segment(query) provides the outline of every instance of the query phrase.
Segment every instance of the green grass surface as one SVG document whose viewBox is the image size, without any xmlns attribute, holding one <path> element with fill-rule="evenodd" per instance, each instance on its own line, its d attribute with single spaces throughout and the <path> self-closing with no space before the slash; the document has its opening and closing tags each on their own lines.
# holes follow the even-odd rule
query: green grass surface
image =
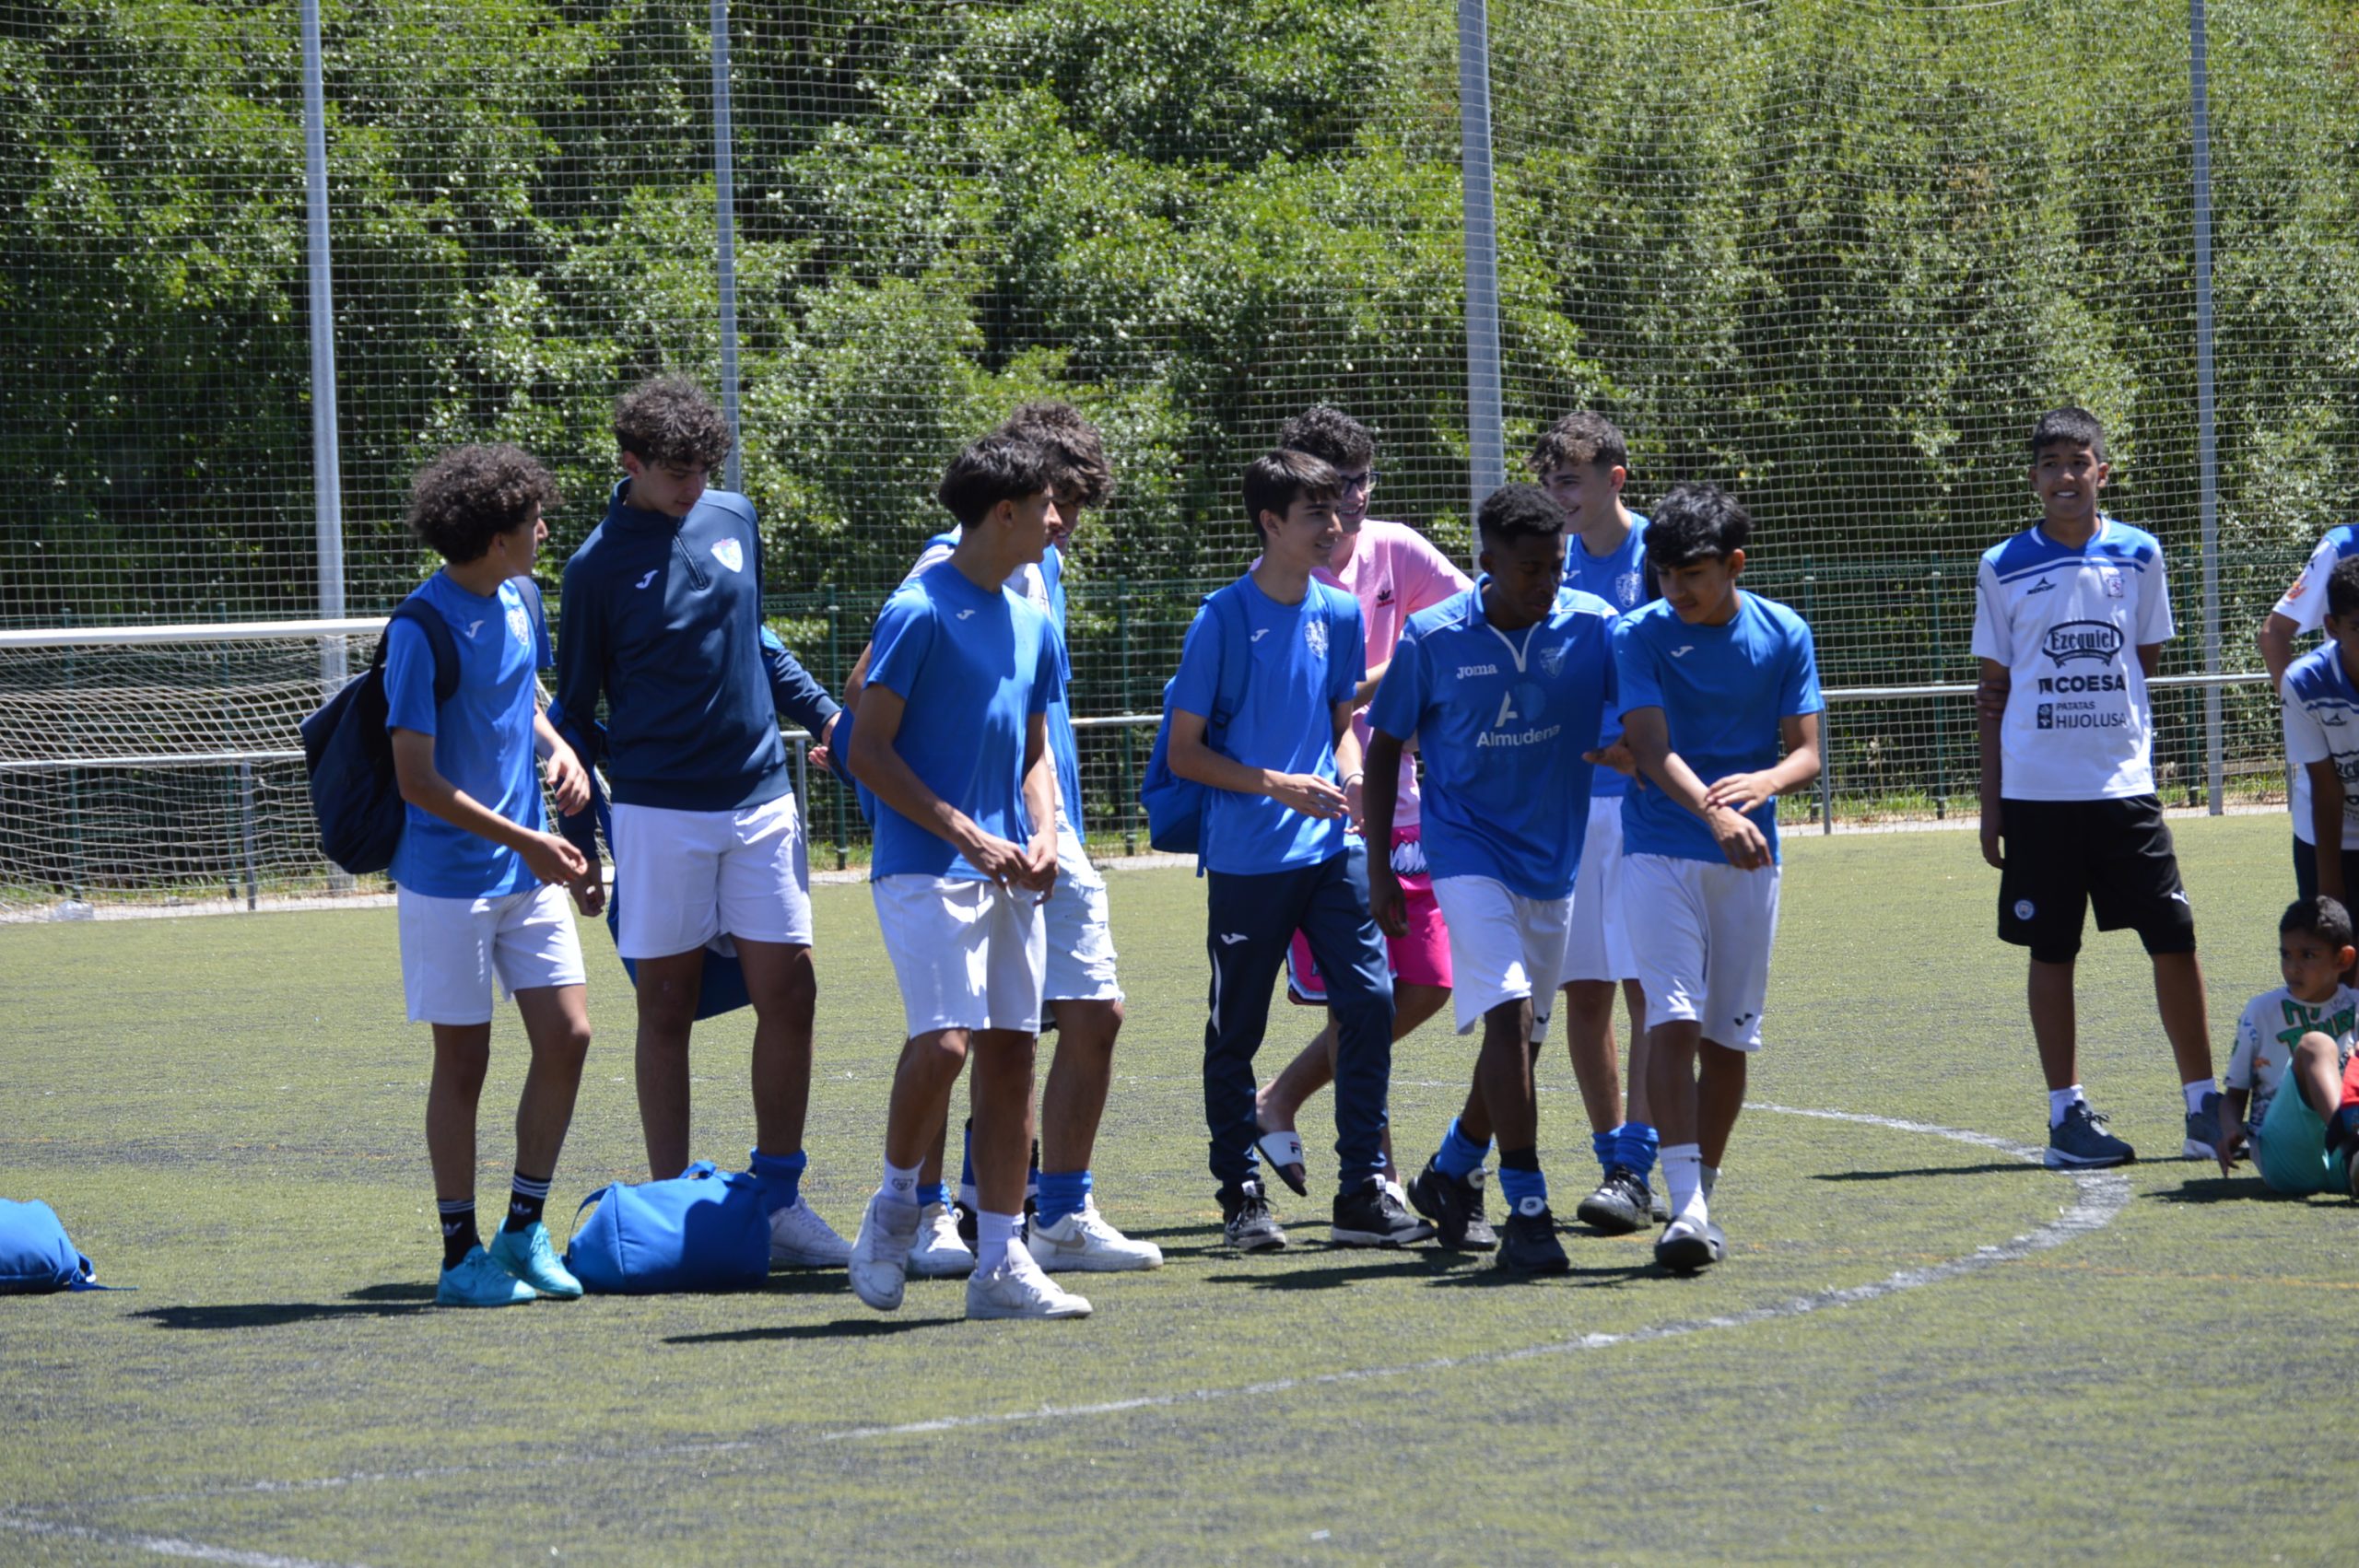
<svg viewBox="0 0 2359 1568">
<path fill-rule="evenodd" d="M 427 1036 L 403 1023 L 391 910 L 0 929 L 0 1194 L 49 1199 L 121 1293 L 0 1300 L 0 1561 L 132 1562 L 192 1551 L 249 1562 L 1192 1562 L 2048 1560 L 2348 1560 L 2359 1515 L 2341 1467 L 2358 1432 L 2346 1374 L 2359 1293 L 2359 1211 L 2337 1199 L 2290 1202 L 2175 1157 L 2134 1165 L 2111 1222 L 2057 1246 L 1954 1273 L 1939 1267 L 2036 1231 L 2097 1188 L 1939 1135 L 1751 1110 L 1739 1128 L 1716 1210 L 1732 1242 L 1729 1263 L 1693 1281 L 1658 1276 L 1645 1239 L 1568 1235 L 1569 1280 L 1515 1284 L 1464 1258 L 1326 1251 L 1319 1201 L 1286 1200 L 1297 1249 L 1248 1260 L 1223 1254 L 1203 1157 L 1201 887 L 1183 872 L 1128 871 L 1110 879 L 1131 1013 L 1097 1170 L 1109 1217 L 1166 1246 L 1162 1272 L 1086 1281 L 1097 1314 L 1079 1324 L 965 1324 L 959 1284 L 914 1281 L 899 1314 L 867 1312 L 836 1274 L 779 1273 L 763 1293 L 438 1313 L 428 1304 L 438 1247 L 421 1131 Z M 2037 1143 L 2044 1103 L 2022 1012 L 2020 956 L 1992 938 L 1994 885 L 1968 833 L 1790 838 L 1782 930 L 1754 1102 L 1919 1121 Z M 863 887 L 817 890 L 822 1002 L 807 1192 L 848 1233 L 874 1180 L 898 1012 Z M 2274 983 L 2274 915 L 2291 891 L 2281 817 L 2177 825 L 2207 956 L 2219 1064 L 2244 998 Z M 2134 937 L 2093 938 L 2082 966 L 2083 1075 L 2118 1131 L 2152 1153 L 2177 1154 L 2178 1096 Z M 639 1168 L 628 989 L 603 930 L 586 930 L 597 1041 L 553 1205 Z M 1432 1024 L 1398 1050 L 1392 1111 L 1404 1163 L 1421 1163 L 1462 1092 L 1469 1046 Z M 743 1015 L 698 1032 L 696 1148 L 726 1164 L 750 1142 Z M 1545 1059 L 1542 1147 L 1564 1212 L 1595 1176 L 1561 1046 Z M 511 1011 L 497 1025 L 480 1190 L 501 1192 L 523 1045 Z M 1306 1015 L 1280 1004 L 1265 1069 L 1309 1034 Z M 1315 1168 L 1332 1169 L 1325 1100 L 1304 1117 Z M 1931 1271 L 1931 1282 L 1847 1302 L 1831 1292 Z"/>
</svg>

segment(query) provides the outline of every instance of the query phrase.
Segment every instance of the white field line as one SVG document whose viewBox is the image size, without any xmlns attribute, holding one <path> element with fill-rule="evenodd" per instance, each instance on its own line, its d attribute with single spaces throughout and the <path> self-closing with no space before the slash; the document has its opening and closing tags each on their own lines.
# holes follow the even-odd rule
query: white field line
<svg viewBox="0 0 2359 1568">
<path fill-rule="evenodd" d="M 113 1548 L 143 1550 L 164 1557 L 237 1565 L 241 1568 L 360 1568 L 357 1565 L 330 1565 L 314 1560 L 213 1546 L 170 1537 L 116 1532 L 0 1513 L 0 1527 L 36 1537 L 78 1540 Z"/>
</svg>

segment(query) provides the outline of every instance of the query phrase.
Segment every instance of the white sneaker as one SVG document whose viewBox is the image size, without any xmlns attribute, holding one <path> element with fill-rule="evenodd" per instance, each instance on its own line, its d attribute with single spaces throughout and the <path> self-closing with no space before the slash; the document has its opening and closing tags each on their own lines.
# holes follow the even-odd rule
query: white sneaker
<svg viewBox="0 0 2359 1568">
<path fill-rule="evenodd" d="M 922 1207 L 917 1235 L 908 1258 L 908 1272 L 921 1278 L 958 1278 L 971 1274 L 977 1258 L 958 1234 L 956 1218 L 945 1204 L 933 1203 Z"/>
<path fill-rule="evenodd" d="M 1011 1246 L 1001 1267 L 970 1275 L 967 1286 L 967 1318 L 971 1319 L 1058 1318 L 1086 1316 L 1092 1305 L 1086 1298 L 1064 1291 L 1042 1272 L 1025 1247 Z"/>
<path fill-rule="evenodd" d="M 783 1266 L 832 1268 L 845 1265 L 851 1258 L 851 1247 L 800 1197 L 792 1205 L 773 1211 L 769 1216 L 770 1244 L 769 1258 L 772 1268 Z"/>
<path fill-rule="evenodd" d="M 884 1312 L 897 1309 L 902 1303 L 907 1258 L 917 1235 L 920 1211 L 918 1205 L 891 1202 L 880 1192 L 870 1199 L 848 1258 L 848 1270 L 854 1292 L 865 1305 Z"/>
<path fill-rule="evenodd" d="M 1380 1177 L 1380 1184 L 1384 1190 L 1391 1196 L 1397 1205 L 1405 1211 L 1411 1207 L 1406 1190 L 1402 1183 L 1396 1179 L 1388 1177 Z"/>
<path fill-rule="evenodd" d="M 1044 1271 L 1118 1271 L 1160 1269 L 1164 1260 L 1160 1248 L 1152 1243 L 1127 1239 L 1097 1211 L 1093 1200 L 1086 1199 L 1083 1209 L 1049 1226 L 1035 1222 L 1028 1226 L 1027 1245 L 1031 1257 Z"/>
</svg>

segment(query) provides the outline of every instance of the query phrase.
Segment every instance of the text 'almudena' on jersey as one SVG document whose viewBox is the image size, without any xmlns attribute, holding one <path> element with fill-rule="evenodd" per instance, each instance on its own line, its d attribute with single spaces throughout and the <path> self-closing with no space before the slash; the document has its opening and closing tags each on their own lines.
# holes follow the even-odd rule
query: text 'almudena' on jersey
<svg viewBox="0 0 2359 1568">
<path fill-rule="evenodd" d="M 2327 582 L 2337 564 L 2359 553 L 2359 525 L 2343 525 L 2330 530 L 2316 546 L 2304 569 L 2272 610 L 2293 621 L 2300 634 L 2318 631 L 2327 613 Z"/>
<path fill-rule="evenodd" d="M 1812 633 L 1801 615 L 1784 604 L 1740 590 L 1736 613 L 1723 626 L 1690 625 L 1660 599 L 1619 618 L 1614 626 L 1617 707 L 1623 718 L 1640 708 L 1660 708 L 1664 713 L 1670 746 L 1707 787 L 1723 777 L 1767 769 L 1781 758 L 1781 719 L 1823 711 Z M 1655 787 L 1626 792 L 1623 804 L 1624 851 L 1726 863 L 1726 856 L 1704 821 Z M 1776 856 L 1778 843 L 1774 798 L 1747 812 Z"/>
<path fill-rule="evenodd" d="M 1418 737 L 1426 772 L 1422 839 L 1428 866 L 1435 877 L 1477 876 L 1492 879 L 1520 897 L 1558 900 L 1572 892 L 1585 838 L 1593 766 L 1582 758 L 1595 738 L 1614 688 L 1610 605 L 1592 595 L 1566 588 L 1549 616 L 1516 632 L 1502 631 L 1488 622 L 1479 590 L 1469 590 L 1410 618 L 1368 712 L 1372 728 L 1403 742 Z"/>
<path fill-rule="evenodd" d="M 2344 795 L 2341 848 L 2359 849 L 2359 800 L 2353 799 L 2353 786 L 2359 781 L 2359 694 L 2343 665 L 2339 646 L 2331 641 L 2297 660 L 2287 671 L 2283 686 L 2283 725 L 2291 774 L 2290 805 L 2294 837 L 2303 843 L 2314 843 L 2312 791 L 2306 765 L 2330 760 L 2342 782 Z"/>
<path fill-rule="evenodd" d="M 2006 667 L 2012 680 L 2001 731 L 2001 795 L 2022 801 L 2075 801 L 2130 798 L 2153 794 L 2151 701 L 2137 649 L 2167 641 L 2174 632 L 2160 546 L 2153 535 L 2102 516 L 2090 541 L 2077 547 L 2056 544 L 2036 525 L 1985 553 L 1979 567 L 1973 653 Z"/>
<path fill-rule="evenodd" d="M 1619 547 L 1603 556 L 1590 554 L 1578 532 L 1567 535 L 1565 586 L 1597 596 L 1616 614 L 1631 612 L 1652 596 L 1649 591 L 1644 539 L 1649 520 L 1643 514 L 1630 511 L 1631 530 Z M 1592 790 L 1594 799 L 1617 798 L 1626 793 L 1628 780 L 1620 772 L 1607 768 L 1596 770 Z M 1610 710 L 1604 716 L 1599 740 L 1601 744 L 1621 734 L 1619 715 Z"/>
</svg>

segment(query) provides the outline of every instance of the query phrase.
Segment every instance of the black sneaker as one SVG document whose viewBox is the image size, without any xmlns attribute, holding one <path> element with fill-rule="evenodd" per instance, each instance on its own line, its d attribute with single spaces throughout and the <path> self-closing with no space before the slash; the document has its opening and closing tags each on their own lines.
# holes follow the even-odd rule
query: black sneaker
<svg viewBox="0 0 2359 1568">
<path fill-rule="evenodd" d="M 1530 1213 L 1518 1209 L 1509 1212 L 1505 1224 L 1505 1238 L 1498 1254 L 1498 1266 L 1510 1272 L 1525 1275 L 1549 1275 L 1568 1273 L 1570 1263 L 1557 1237 L 1553 1214 L 1543 1204 Z"/>
<path fill-rule="evenodd" d="M 2135 1151 L 2129 1143 L 2109 1134 L 2107 1118 L 2083 1101 L 2076 1101 L 2068 1108 L 2063 1119 L 2052 1127 L 2043 1164 L 2048 1168 L 2102 1168 L 2135 1162 Z"/>
<path fill-rule="evenodd" d="M 1654 1244 L 1657 1263 L 1677 1273 L 1691 1273 L 1719 1262 L 1725 1258 L 1725 1240 L 1719 1227 L 1708 1222 L 1700 1225 L 1684 1218 L 1672 1221 Z"/>
<path fill-rule="evenodd" d="M 1484 1214 L 1483 1171 L 1478 1167 L 1461 1180 L 1448 1176 L 1430 1157 L 1427 1165 L 1407 1188 L 1409 1203 L 1433 1223 L 1441 1246 L 1455 1250 L 1489 1251 L 1498 1246 L 1498 1236 Z"/>
<path fill-rule="evenodd" d="M 1436 1233 L 1433 1225 L 1413 1217 L 1379 1180 L 1371 1180 L 1347 1194 L 1340 1195 L 1333 1200 L 1331 1244 L 1342 1246 L 1395 1247 L 1432 1238 Z"/>
<path fill-rule="evenodd" d="M 953 1212 L 958 1235 L 971 1252 L 978 1247 L 979 1223 L 977 1211 L 962 1200 L 954 1200 Z"/>
<path fill-rule="evenodd" d="M 1608 1169 L 1600 1187 L 1577 1205 L 1576 1219 L 1605 1234 L 1621 1235 L 1636 1232 L 1649 1223 L 1654 1198 L 1644 1176 L 1627 1165 L 1616 1164 Z"/>
<path fill-rule="evenodd" d="M 1245 1253 L 1281 1250 L 1288 1245 L 1287 1237 L 1276 1221 L 1259 1182 L 1250 1180 L 1234 1188 L 1224 1188 L 1218 1197 L 1224 1214 L 1224 1239 L 1227 1246 Z"/>
</svg>

